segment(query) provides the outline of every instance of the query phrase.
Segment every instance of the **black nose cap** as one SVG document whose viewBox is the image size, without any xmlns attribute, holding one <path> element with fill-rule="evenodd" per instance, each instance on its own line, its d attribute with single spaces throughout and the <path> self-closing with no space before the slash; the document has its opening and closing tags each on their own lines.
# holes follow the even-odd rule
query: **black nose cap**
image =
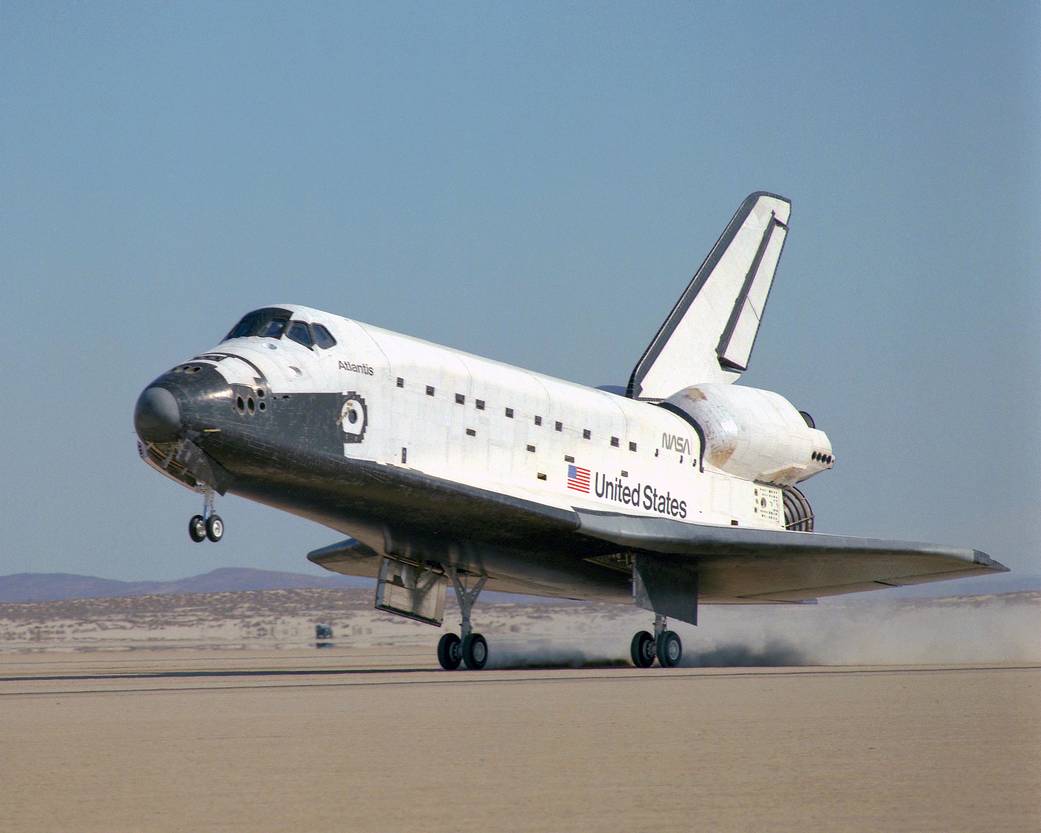
<svg viewBox="0 0 1041 833">
<path fill-rule="evenodd" d="M 165 388 L 152 386 L 145 389 L 137 401 L 134 413 L 134 423 L 137 434 L 144 442 L 165 442 L 178 439 L 181 428 L 181 416 L 179 406 L 173 394 Z"/>
</svg>

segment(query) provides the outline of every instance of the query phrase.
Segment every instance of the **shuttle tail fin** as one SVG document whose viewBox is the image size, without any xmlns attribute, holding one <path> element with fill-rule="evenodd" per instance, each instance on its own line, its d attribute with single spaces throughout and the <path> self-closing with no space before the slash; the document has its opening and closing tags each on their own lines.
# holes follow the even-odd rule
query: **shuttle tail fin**
<svg viewBox="0 0 1041 833">
<path fill-rule="evenodd" d="M 634 368 L 627 387 L 627 394 L 630 398 L 661 400 L 687 386 L 709 382 L 732 382 L 746 370 L 787 233 L 791 204 L 786 198 L 758 191 L 745 199 Z"/>
</svg>

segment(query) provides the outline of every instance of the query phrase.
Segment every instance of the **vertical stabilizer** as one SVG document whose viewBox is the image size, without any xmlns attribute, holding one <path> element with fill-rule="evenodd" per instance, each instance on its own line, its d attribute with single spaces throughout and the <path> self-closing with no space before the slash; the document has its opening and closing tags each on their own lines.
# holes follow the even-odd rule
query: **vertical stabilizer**
<svg viewBox="0 0 1041 833">
<path fill-rule="evenodd" d="M 745 199 L 633 370 L 627 389 L 628 396 L 641 399 L 661 400 L 690 385 L 709 382 L 733 382 L 747 367 L 788 229 L 790 203 L 786 198 L 758 191 Z"/>
</svg>

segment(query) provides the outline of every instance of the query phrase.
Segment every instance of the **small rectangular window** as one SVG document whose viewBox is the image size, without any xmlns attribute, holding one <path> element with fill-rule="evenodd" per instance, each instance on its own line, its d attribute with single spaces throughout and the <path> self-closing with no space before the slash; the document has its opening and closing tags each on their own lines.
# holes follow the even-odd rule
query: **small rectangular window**
<svg viewBox="0 0 1041 833">
<path fill-rule="evenodd" d="M 477 399 L 475 402 L 476 410 L 485 410 L 485 401 L 481 399 Z"/>
<path fill-rule="evenodd" d="M 563 426 L 562 422 L 556 420 L 555 425 L 555 429 L 558 433 L 563 431 Z"/>
<path fill-rule="evenodd" d="M 542 425 L 542 417 L 538 415 L 534 416 L 534 423 L 537 427 Z"/>
<path fill-rule="evenodd" d="M 565 462 L 569 463 L 573 463 L 575 462 L 575 458 L 573 456 L 569 455 L 565 455 L 564 458 Z"/>
<path fill-rule="evenodd" d="M 591 433 L 590 429 L 583 429 L 583 438 L 589 440 L 587 439 L 591 439 Z"/>
<path fill-rule="evenodd" d="M 631 441 L 628 443 L 629 449 L 632 453 L 637 451 L 637 443 Z"/>
<path fill-rule="evenodd" d="M 407 461 L 407 448 L 402 447 L 401 452 L 401 463 L 406 465 Z"/>
<path fill-rule="evenodd" d="M 465 404 L 465 395 L 456 392 L 455 397 L 455 402 L 458 404 Z"/>
<path fill-rule="evenodd" d="M 426 389 L 426 395 L 430 396 L 434 396 L 435 390 L 434 386 L 427 385 L 425 391 Z"/>
<path fill-rule="evenodd" d="M 527 451 L 530 452 L 535 452 L 537 448 L 533 445 L 531 445 L 530 444 L 526 446 Z"/>
<path fill-rule="evenodd" d="M 619 447 L 619 438 L 615 437 L 611 437 L 610 443 L 612 447 Z"/>
<path fill-rule="evenodd" d="M 505 409 L 505 416 L 508 418 L 513 418 L 514 416 L 514 412 L 513 408 L 507 407 Z"/>
<path fill-rule="evenodd" d="M 624 478 L 628 478 L 629 474 L 627 470 L 622 470 L 620 475 Z"/>
<path fill-rule="evenodd" d="M 396 381 L 396 385 L 399 389 L 404 387 L 404 379 L 401 377 L 397 377 Z"/>
<path fill-rule="evenodd" d="M 476 431 L 475 429 L 467 428 L 465 433 L 469 436 L 474 437 L 476 436 Z"/>
<path fill-rule="evenodd" d="M 544 473 L 542 473 L 541 472 L 537 474 L 537 478 L 542 481 L 546 481 L 548 476 Z"/>
</svg>

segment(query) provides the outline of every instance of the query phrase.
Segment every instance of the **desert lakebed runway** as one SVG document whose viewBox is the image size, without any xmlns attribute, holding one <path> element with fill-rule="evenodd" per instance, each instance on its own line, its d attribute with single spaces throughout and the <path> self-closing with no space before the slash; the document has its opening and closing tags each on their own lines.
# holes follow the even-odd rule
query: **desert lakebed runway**
<svg viewBox="0 0 1041 833">
<path fill-rule="evenodd" d="M 438 630 L 373 610 L 370 590 L 297 590 L 192 594 L 0 605 L 0 832 L 281 831 L 945 831 L 1041 831 L 1041 593 L 767 608 L 706 608 L 699 628 L 677 625 L 685 642 L 684 668 L 630 669 L 624 659 L 632 632 L 649 624 L 646 612 L 622 606 L 516 602 L 481 605 L 478 622 L 491 641 L 491 668 L 481 672 L 440 672 L 433 657 Z M 315 622 L 333 625 L 335 648 L 314 649 Z M 446 627 L 457 622 L 457 610 L 447 610 Z"/>
<path fill-rule="evenodd" d="M 1041 666 L 1032 663 L 914 668 L 687 668 L 643 671 L 615 666 L 451 672 L 436 670 L 426 645 L 404 646 L 389 659 L 386 648 L 309 650 L 181 650 L 7 655 L 0 669 L 0 829 L 15 831 L 239 830 L 244 831 L 604 831 L 756 830 L 1037 831 L 1041 814 Z"/>
</svg>

